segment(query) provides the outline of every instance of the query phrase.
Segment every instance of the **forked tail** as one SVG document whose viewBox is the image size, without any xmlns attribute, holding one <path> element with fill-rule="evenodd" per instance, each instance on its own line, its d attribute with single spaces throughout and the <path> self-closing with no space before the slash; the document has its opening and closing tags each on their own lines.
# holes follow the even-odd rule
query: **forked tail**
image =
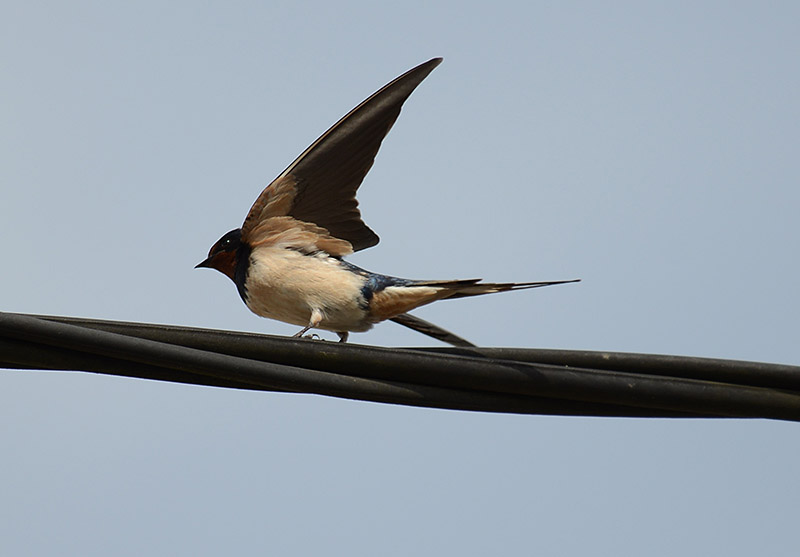
<svg viewBox="0 0 800 557">
<path fill-rule="evenodd" d="M 426 286 L 440 289 L 438 295 L 431 296 L 430 300 L 422 304 L 416 303 L 408 303 L 408 310 L 436 299 L 447 299 L 474 296 L 493 293 L 570 283 L 580 281 L 580 279 L 557 281 L 547 281 L 520 283 L 479 283 L 480 279 L 467 279 L 465 280 L 439 281 L 409 281 L 406 292 L 413 292 L 413 286 Z M 393 321 L 407 327 L 431 337 L 458 347 L 475 347 L 472 343 L 436 325 L 408 313 L 404 313 L 389 318 Z"/>
<path fill-rule="evenodd" d="M 481 283 L 479 279 L 468 279 L 464 280 L 444 281 L 421 281 L 413 283 L 416 286 L 429 286 L 441 288 L 452 292 L 452 294 L 445 296 L 444 299 L 451 299 L 481 295 L 502 292 L 535 288 L 570 283 L 579 282 L 580 279 L 565 280 L 557 281 L 547 281 L 516 283 Z"/>
</svg>

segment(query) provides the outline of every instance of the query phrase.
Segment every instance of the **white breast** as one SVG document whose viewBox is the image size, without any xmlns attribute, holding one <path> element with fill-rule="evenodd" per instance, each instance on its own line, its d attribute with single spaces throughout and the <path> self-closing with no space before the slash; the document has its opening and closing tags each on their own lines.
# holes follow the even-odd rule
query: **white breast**
<svg viewBox="0 0 800 557">
<path fill-rule="evenodd" d="M 362 332 L 372 327 L 367 323 L 365 310 L 359 305 L 364 278 L 344 268 L 339 261 L 326 255 L 308 256 L 297 251 L 274 247 L 258 246 L 252 251 L 247 279 L 247 306 L 258 315 L 302 326 L 308 325 L 313 310 L 319 310 L 323 316 L 319 328 L 337 332 L 349 331 Z"/>
</svg>

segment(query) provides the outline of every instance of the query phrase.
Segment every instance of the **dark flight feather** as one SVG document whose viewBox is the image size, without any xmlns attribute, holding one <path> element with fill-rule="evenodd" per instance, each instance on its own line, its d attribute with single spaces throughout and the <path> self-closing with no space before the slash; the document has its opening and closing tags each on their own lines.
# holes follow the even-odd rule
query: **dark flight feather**
<svg viewBox="0 0 800 557">
<path fill-rule="evenodd" d="M 242 227 L 243 240 L 247 241 L 255 228 L 265 219 L 276 216 L 290 216 L 298 220 L 315 224 L 328 230 L 331 236 L 348 241 L 356 251 L 376 245 L 380 238 L 362 221 L 356 198 L 356 192 L 373 163 L 382 141 L 400 114 L 402 105 L 414 90 L 443 59 L 434 58 L 408 71 L 379 90 L 347 114 L 313 143 L 263 191 L 252 207 Z M 276 199 L 278 192 L 284 196 L 280 201 Z"/>
<path fill-rule="evenodd" d="M 457 347 L 475 347 L 476 345 L 436 325 L 411 314 L 407 313 L 392 317 L 390 320 L 413 330 Z"/>
</svg>

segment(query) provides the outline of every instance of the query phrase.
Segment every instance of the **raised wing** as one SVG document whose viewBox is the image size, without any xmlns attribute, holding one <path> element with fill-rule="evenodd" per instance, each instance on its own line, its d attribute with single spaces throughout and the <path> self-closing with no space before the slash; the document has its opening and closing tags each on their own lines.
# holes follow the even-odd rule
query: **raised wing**
<svg viewBox="0 0 800 557">
<path fill-rule="evenodd" d="M 356 198 L 356 191 L 373 163 L 382 141 L 398 117 L 403 104 L 413 91 L 443 59 L 435 58 L 408 71 L 379 90 L 347 114 L 310 146 L 262 192 L 250 210 L 242 228 L 242 240 L 249 241 L 254 231 L 267 219 L 278 216 L 288 216 L 326 229 L 332 237 L 350 242 L 354 252 L 376 245 L 380 238 L 362 221 Z"/>
</svg>

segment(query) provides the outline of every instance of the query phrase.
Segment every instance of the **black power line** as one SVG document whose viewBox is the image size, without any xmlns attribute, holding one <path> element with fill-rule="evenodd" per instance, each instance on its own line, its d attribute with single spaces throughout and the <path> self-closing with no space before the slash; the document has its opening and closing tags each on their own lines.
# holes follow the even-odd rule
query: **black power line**
<svg viewBox="0 0 800 557">
<path fill-rule="evenodd" d="M 0 367 L 23 369 L 73 370 L 221 387 L 308 393 L 379 402 L 450 409 L 531 414 L 638 417 L 755 417 L 800 421 L 800 367 L 771 364 L 673 356 L 578 351 L 486 348 L 401 349 L 373 347 L 252 334 L 172 326 L 60 317 L 0 313 Z"/>
</svg>

